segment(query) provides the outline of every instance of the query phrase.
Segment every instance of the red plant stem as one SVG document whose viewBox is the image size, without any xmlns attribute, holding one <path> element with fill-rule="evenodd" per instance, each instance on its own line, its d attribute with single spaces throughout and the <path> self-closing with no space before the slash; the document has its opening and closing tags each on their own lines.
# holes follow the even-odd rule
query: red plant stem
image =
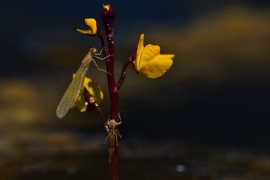
<svg viewBox="0 0 270 180">
<path fill-rule="evenodd" d="M 118 114 L 119 110 L 119 92 L 115 85 L 114 72 L 114 61 L 115 53 L 114 48 L 113 31 L 112 27 L 113 21 L 113 19 L 107 18 L 102 18 L 106 33 L 107 41 L 109 53 L 110 56 L 106 59 L 106 69 L 109 74 L 107 74 L 108 87 L 110 96 L 111 116 L 111 118 L 115 120 L 117 122 L 119 122 Z M 114 145 L 114 150 L 111 161 L 110 168 L 110 172 L 111 180 L 117 180 L 119 179 L 118 174 L 118 144 L 120 144 L 115 142 Z M 104 41 L 102 37 L 100 37 L 102 46 L 105 46 Z M 104 54 L 105 56 L 109 56 L 107 55 L 105 50 Z M 118 126 L 116 128 L 119 132 Z M 111 8 L 113 8 L 112 5 Z"/>
<path fill-rule="evenodd" d="M 114 44 L 112 36 L 109 41 L 108 36 L 109 35 L 107 35 L 107 39 L 109 50 L 109 54 L 107 51 L 105 47 L 105 43 L 103 37 L 104 36 L 99 36 L 101 43 L 103 49 L 104 47 L 103 53 L 104 57 L 108 57 L 105 61 L 106 63 L 107 77 L 108 86 L 110 98 L 111 113 L 111 117 L 117 121 L 118 123 L 118 95 L 119 93 L 115 87 L 114 70 Z M 108 32 L 110 34 L 112 34 L 112 30 L 111 32 Z M 107 33 L 107 31 L 108 30 L 106 30 L 106 35 Z"/>
<path fill-rule="evenodd" d="M 116 87 L 115 85 L 114 72 L 114 44 L 113 37 L 110 35 L 109 36 L 107 35 L 107 39 L 109 51 L 109 54 L 107 51 L 105 47 L 105 43 L 103 37 L 101 36 L 99 36 L 101 43 L 103 49 L 104 47 L 103 54 L 105 57 L 109 56 L 105 61 L 106 63 L 107 77 L 108 86 L 110 98 L 111 111 L 111 115 L 112 119 L 115 119 L 118 123 L 118 104 L 119 92 Z M 107 32 L 106 30 L 106 34 L 111 34 L 112 34 L 112 31 Z M 106 27 L 105 29 L 107 29 Z"/>
</svg>

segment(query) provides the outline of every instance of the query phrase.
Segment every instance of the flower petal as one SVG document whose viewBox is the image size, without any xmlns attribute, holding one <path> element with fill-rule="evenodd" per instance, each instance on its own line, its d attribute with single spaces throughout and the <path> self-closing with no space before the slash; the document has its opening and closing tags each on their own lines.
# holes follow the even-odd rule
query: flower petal
<svg viewBox="0 0 270 180">
<path fill-rule="evenodd" d="M 145 66 L 145 64 L 147 61 L 151 61 L 151 59 L 152 59 L 156 56 L 160 54 L 160 48 L 159 46 L 155 46 L 150 44 L 146 46 L 143 50 L 140 61 L 140 65 L 138 66 L 138 70 L 142 68 L 141 67 Z"/>
<path fill-rule="evenodd" d="M 141 65 L 139 70 L 138 68 L 138 72 L 145 75 L 150 78 L 157 78 L 163 75 L 171 66 L 173 62 L 172 59 L 173 59 L 175 55 L 174 54 L 170 54 L 164 55 L 158 54 L 160 55 L 156 55 L 154 58 L 150 59 L 141 59 Z M 145 56 L 145 57 L 149 57 L 150 55 L 149 56 Z"/>
<path fill-rule="evenodd" d="M 97 23 L 96 19 L 92 18 L 86 18 L 85 21 L 85 23 L 89 28 L 86 30 L 77 29 L 77 33 L 78 32 L 81 34 L 85 35 L 94 36 L 101 35 L 102 32 Z"/>
<path fill-rule="evenodd" d="M 136 58 L 136 59 L 134 62 L 133 60 L 135 67 L 137 71 L 140 65 L 141 56 L 144 49 L 144 34 L 141 34 L 140 37 L 137 49 Z"/>
<path fill-rule="evenodd" d="M 91 29 L 92 33 L 92 34 L 96 34 L 97 32 L 97 23 L 95 19 L 93 18 L 86 18 L 85 20 L 85 24 Z"/>
<path fill-rule="evenodd" d="M 94 82 L 89 78 L 85 77 L 84 86 L 89 93 L 94 97 L 94 101 L 98 103 L 100 105 L 104 97 L 104 95 L 99 85 Z"/>
<path fill-rule="evenodd" d="M 94 101 L 98 103 L 100 105 L 104 97 L 104 95 L 99 85 L 94 82 L 89 78 L 85 77 L 83 85 L 84 88 L 90 93 L 92 97 L 90 98 L 91 104 Z M 80 93 L 80 95 L 75 105 L 81 113 L 87 110 L 87 107 L 86 102 L 84 96 L 84 90 L 82 89 Z M 74 79 L 75 75 L 75 73 L 73 76 Z"/>
</svg>

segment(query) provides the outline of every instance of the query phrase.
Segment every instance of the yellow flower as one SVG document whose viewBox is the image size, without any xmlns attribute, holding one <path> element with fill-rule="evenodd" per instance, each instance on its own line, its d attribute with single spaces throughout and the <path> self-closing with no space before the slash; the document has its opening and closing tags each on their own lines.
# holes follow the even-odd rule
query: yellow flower
<svg viewBox="0 0 270 180">
<path fill-rule="evenodd" d="M 153 45 L 149 44 L 144 47 L 144 34 L 141 34 L 137 49 L 135 62 L 134 60 L 133 62 L 136 70 L 140 73 L 145 75 L 149 78 L 157 78 L 163 75 L 171 66 L 173 62 L 172 59 L 176 56 L 173 54 L 160 54 L 160 47 L 156 45 Z"/>
<path fill-rule="evenodd" d="M 81 112 L 83 112 L 87 110 L 87 107 L 86 102 L 84 96 L 84 88 L 86 88 L 86 89 L 91 96 L 90 101 L 91 103 L 95 102 L 99 104 L 100 105 L 104 97 L 104 95 L 99 85 L 94 82 L 89 78 L 85 77 L 82 90 L 81 91 L 80 95 L 75 105 L 79 110 Z M 75 77 L 75 74 L 74 73 L 73 78 Z"/>
<path fill-rule="evenodd" d="M 86 18 L 85 20 L 85 24 L 90 28 L 87 30 L 85 30 L 77 29 L 78 32 L 85 35 L 95 36 L 96 35 L 101 35 L 101 30 L 98 25 L 96 19 L 92 18 Z"/>
</svg>

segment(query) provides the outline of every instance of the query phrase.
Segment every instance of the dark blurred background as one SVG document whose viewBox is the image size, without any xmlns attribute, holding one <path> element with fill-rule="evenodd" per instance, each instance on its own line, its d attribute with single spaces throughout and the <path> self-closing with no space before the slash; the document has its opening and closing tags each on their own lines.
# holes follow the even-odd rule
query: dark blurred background
<svg viewBox="0 0 270 180">
<path fill-rule="evenodd" d="M 102 27 L 100 16 L 103 3 L 113 3 L 117 14 L 114 24 L 116 78 L 120 76 L 120 71 L 123 64 L 136 49 L 140 34 L 145 32 L 145 44 L 160 45 L 162 54 L 174 53 L 176 57 L 172 66 L 163 77 L 154 80 L 136 74 L 132 67 L 128 67 L 126 80 L 120 92 L 120 109 L 125 112 L 120 130 L 122 137 L 122 157 L 124 161 L 137 153 L 149 159 L 149 157 L 134 147 L 143 147 L 151 149 L 157 154 L 164 143 L 170 143 L 169 149 L 161 151 L 166 155 L 181 152 L 183 157 L 187 157 L 186 163 L 191 167 L 187 153 L 191 149 L 231 148 L 249 152 L 264 153 L 261 159 L 249 159 L 252 165 L 248 168 L 257 168 L 256 164 L 266 164 L 266 172 L 270 172 L 270 159 L 269 155 L 270 141 L 270 102 L 270 10 L 270 1 L 256 0 L 184 0 L 178 1 L 172 0 L 152 2 L 142 1 L 113 1 L 107 2 L 79 0 L 53 1 L 15 0 L 11 1 L 0 1 L 0 49 L 0 157 L 1 175 L 7 179 L 41 179 L 45 177 L 65 177 L 78 178 L 91 177 L 91 164 L 81 164 L 85 158 L 93 158 L 88 152 L 106 154 L 106 148 L 103 144 L 106 135 L 97 112 L 89 113 L 81 113 L 76 109 L 71 109 L 63 119 L 56 119 L 55 110 L 63 94 L 71 81 L 71 76 L 76 70 L 90 47 L 101 48 L 98 38 L 80 35 L 75 29 L 87 29 L 83 19 L 90 17 L 96 17 Z M 87 75 L 100 85 L 106 95 L 101 106 L 108 117 L 110 111 L 106 75 L 91 66 Z M 107 168 L 105 157 L 101 155 L 103 162 L 98 159 L 93 161 L 94 164 L 101 163 L 98 167 Z M 206 174 L 193 177 L 215 179 L 221 174 L 208 176 L 208 170 Z M 169 164 L 165 172 L 175 172 L 174 165 Z M 98 60 L 99 66 L 104 69 L 106 64 Z M 144 179 L 156 179 L 150 175 Z M 196 173 L 198 169 L 186 172 Z M 186 179 L 193 179 L 186 173 Z M 59 160 L 59 155 L 67 154 Z"/>
</svg>

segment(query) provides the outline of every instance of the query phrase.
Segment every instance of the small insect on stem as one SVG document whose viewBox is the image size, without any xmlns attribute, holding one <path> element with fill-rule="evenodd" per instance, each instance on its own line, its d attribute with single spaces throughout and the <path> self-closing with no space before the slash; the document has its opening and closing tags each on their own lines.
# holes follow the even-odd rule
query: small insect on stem
<svg viewBox="0 0 270 180">
<path fill-rule="evenodd" d="M 99 68 L 96 62 L 95 62 L 94 58 L 101 60 L 107 59 L 110 55 L 104 58 L 98 57 L 102 52 L 104 48 L 98 54 L 96 48 L 90 48 L 89 51 L 82 61 L 81 65 L 77 71 L 71 83 L 63 96 L 56 109 L 56 114 L 59 119 L 63 118 L 66 115 L 70 108 L 74 107 L 78 99 L 83 86 L 84 79 L 86 75 L 91 62 L 93 61 L 97 69 L 101 71 L 106 72 L 105 70 Z"/>
<path fill-rule="evenodd" d="M 116 126 L 120 125 L 122 123 L 121 118 L 119 112 L 118 114 L 120 122 L 117 122 L 113 119 L 107 121 L 108 128 L 109 130 L 108 129 L 108 134 L 105 140 L 104 145 L 106 142 L 107 138 L 109 138 L 109 147 L 108 152 L 109 162 L 111 163 L 112 158 L 115 148 L 114 150 L 115 144 L 115 142 L 117 147 L 118 145 L 118 135 L 121 139 L 121 136 L 116 128 Z"/>
</svg>

